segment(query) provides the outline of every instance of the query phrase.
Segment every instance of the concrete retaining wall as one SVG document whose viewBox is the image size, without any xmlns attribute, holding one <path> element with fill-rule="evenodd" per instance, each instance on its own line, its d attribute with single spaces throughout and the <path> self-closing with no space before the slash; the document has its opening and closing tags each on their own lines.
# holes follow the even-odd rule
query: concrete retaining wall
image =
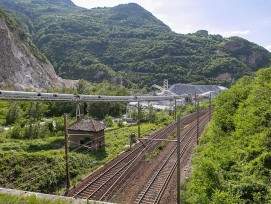
<svg viewBox="0 0 271 204">
<path fill-rule="evenodd" d="M 37 197 L 38 198 L 44 199 L 57 200 L 61 199 L 64 200 L 72 202 L 74 204 L 109 204 L 111 203 L 106 202 L 94 201 L 90 200 L 87 202 L 86 200 L 82 199 L 76 199 L 68 197 L 60 196 L 56 195 L 46 194 L 34 192 L 23 191 L 19 190 L 3 188 L 0 188 L 0 193 L 5 194 L 7 194 L 19 196 L 33 196 L 33 195 Z"/>
</svg>

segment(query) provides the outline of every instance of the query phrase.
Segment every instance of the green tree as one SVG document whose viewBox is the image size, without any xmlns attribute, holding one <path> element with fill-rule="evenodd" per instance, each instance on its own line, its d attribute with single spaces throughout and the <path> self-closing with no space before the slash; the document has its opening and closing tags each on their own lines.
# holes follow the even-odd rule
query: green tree
<svg viewBox="0 0 271 204">
<path fill-rule="evenodd" d="M 112 127 L 113 125 L 113 117 L 108 115 L 106 115 L 104 119 L 105 125 L 108 127 Z"/>
<path fill-rule="evenodd" d="M 23 132 L 23 128 L 21 128 L 20 123 L 19 125 L 18 123 L 14 125 L 10 132 L 10 134 L 11 138 L 18 139 L 19 139 L 23 138 L 24 134 Z"/>
<path fill-rule="evenodd" d="M 158 116 L 157 118 L 157 114 L 152 105 L 150 105 L 148 109 L 148 121 L 152 123 L 153 123 L 157 122 Z"/>
<path fill-rule="evenodd" d="M 78 94 L 89 94 L 89 87 L 91 86 L 89 82 L 83 79 L 81 79 L 77 82 L 76 86 L 76 90 Z"/>
<path fill-rule="evenodd" d="M 117 121 L 117 124 L 119 128 L 124 127 L 124 121 L 121 119 Z"/>
<path fill-rule="evenodd" d="M 26 117 L 32 120 L 37 120 L 35 121 L 42 120 L 40 119 L 44 116 L 47 109 L 47 105 L 41 102 L 30 102 L 30 104 L 27 110 L 26 111 Z"/>
<path fill-rule="evenodd" d="M 6 116 L 6 125 L 14 124 L 14 123 L 20 119 L 21 115 L 21 111 L 19 105 L 16 103 L 11 103 L 10 107 L 9 108 L 8 112 Z"/>
</svg>

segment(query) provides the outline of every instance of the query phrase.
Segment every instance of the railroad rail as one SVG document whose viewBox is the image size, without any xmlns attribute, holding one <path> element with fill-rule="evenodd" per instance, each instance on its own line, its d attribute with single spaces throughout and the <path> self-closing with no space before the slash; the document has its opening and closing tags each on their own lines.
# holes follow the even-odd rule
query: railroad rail
<svg viewBox="0 0 271 204">
<path fill-rule="evenodd" d="M 115 161 L 112 165 L 108 166 L 98 175 L 92 178 L 88 177 L 80 184 L 76 188 L 69 190 L 71 191 L 67 194 L 75 198 L 82 198 L 93 199 L 98 200 L 105 197 L 105 195 L 109 193 L 110 189 L 111 189 L 118 185 L 124 175 L 131 171 L 136 169 L 135 166 L 140 165 L 140 160 L 143 160 L 144 155 L 143 153 L 148 149 L 159 146 L 158 145 L 162 142 L 156 141 L 153 142 L 149 141 L 143 144 L 138 143 L 133 150 L 121 158 Z M 168 135 L 173 134 L 176 130 L 176 121 L 168 126 L 156 132 L 149 137 L 154 138 L 163 138 Z M 189 123 L 195 119 L 196 115 L 195 113 L 191 114 L 191 115 L 183 117 L 183 123 Z M 207 111 L 202 111 L 201 114 L 203 114 Z"/>
<path fill-rule="evenodd" d="M 74 198 L 85 198 L 89 199 L 91 198 L 97 200 L 99 199 L 99 194 L 101 194 L 101 191 L 106 187 L 104 186 L 109 186 L 115 181 L 112 179 L 116 179 L 115 180 L 132 165 L 135 163 L 140 156 L 144 156 L 143 154 L 146 149 L 152 144 L 148 142 L 143 145 L 144 144 L 139 145 L 133 150 L 123 158 L 117 162 L 93 180 L 89 182 L 73 195 Z M 158 138 L 156 137 L 161 138 L 170 132 L 171 132 L 176 128 L 176 124 L 175 122 L 165 128 L 164 128 L 152 137 Z"/>
<path fill-rule="evenodd" d="M 168 183 L 174 172 L 177 166 L 177 162 L 176 157 L 177 146 L 175 146 L 168 156 L 165 158 L 162 164 L 150 180 L 147 185 L 145 189 L 142 190 L 135 202 L 137 204 L 154 204 L 159 203 L 160 200 Z M 197 124 L 195 124 L 190 128 L 189 129 L 181 140 L 182 150 L 181 148 L 180 157 L 181 157 L 185 154 L 186 150 L 189 146 L 192 140 L 195 138 L 196 134 L 197 128 L 196 129 Z M 208 122 L 208 114 L 206 114 L 200 118 L 200 132 L 202 132 L 204 127 Z"/>
</svg>

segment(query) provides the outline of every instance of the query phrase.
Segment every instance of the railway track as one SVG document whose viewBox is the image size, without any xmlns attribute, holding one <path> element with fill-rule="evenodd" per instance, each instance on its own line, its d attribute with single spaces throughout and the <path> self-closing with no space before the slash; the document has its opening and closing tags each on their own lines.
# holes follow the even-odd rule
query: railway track
<svg viewBox="0 0 271 204">
<path fill-rule="evenodd" d="M 75 198 L 79 198 L 99 200 L 103 199 L 110 191 L 113 187 L 117 185 L 119 181 L 123 178 L 123 176 L 128 174 L 132 171 L 135 171 L 135 167 L 140 166 L 140 161 L 142 161 L 144 157 L 144 153 L 148 150 L 156 148 L 161 142 L 155 141 L 147 142 L 144 144 L 139 143 L 134 147 L 132 151 L 125 153 L 121 158 L 121 156 L 113 162 L 101 169 L 99 174 L 94 176 L 89 176 L 75 188 L 71 189 L 68 195 Z M 176 132 L 176 122 L 174 122 L 166 127 L 150 135 L 151 138 L 164 138 Z M 195 119 L 196 115 L 194 112 L 192 115 L 186 116 L 182 118 L 184 124 L 188 124 Z M 199 113 L 202 115 L 207 111 L 203 111 Z"/>
<path fill-rule="evenodd" d="M 168 156 L 165 158 L 161 165 L 153 176 L 150 180 L 147 185 L 141 192 L 135 202 L 137 204 L 152 204 L 159 203 L 165 189 L 177 166 L 177 162 L 176 157 L 177 146 L 175 144 L 175 146 Z M 181 147 L 180 156 L 182 159 L 182 157 L 191 143 L 192 140 L 196 137 L 197 133 L 197 124 L 195 124 L 190 128 L 186 132 L 184 136 L 181 140 Z M 201 133 L 208 122 L 208 114 L 205 114 L 205 115 L 201 117 L 199 122 L 200 128 L 199 126 L 199 130 Z"/>
<path fill-rule="evenodd" d="M 110 167 L 108 168 L 98 176 L 90 181 L 84 186 L 79 190 L 76 191 L 73 196 L 74 198 L 78 198 L 99 199 L 102 193 L 102 190 L 104 190 L 106 186 L 109 186 L 118 178 L 142 156 L 143 158 L 143 152 L 151 145 L 156 145 L 151 143 L 147 143 L 144 145 L 140 144 L 134 149 Z M 151 137 L 154 138 L 161 138 L 171 132 L 174 132 L 174 129 L 176 129 L 176 123 L 173 123 L 160 131 Z"/>
</svg>

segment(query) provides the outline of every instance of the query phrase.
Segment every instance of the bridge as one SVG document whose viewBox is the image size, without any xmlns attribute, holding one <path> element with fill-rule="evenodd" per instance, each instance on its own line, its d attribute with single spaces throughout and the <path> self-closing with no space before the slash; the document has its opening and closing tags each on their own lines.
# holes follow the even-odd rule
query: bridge
<svg viewBox="0 0 271 204">
<path fill-rule="evenodd" d="M 158 96 L 135 95 L 133 96 L 116 96 L 98 95 L 94 95 L 72 94 L 66 94 L 52 93 L 32 92 L 14 91 L 10 91 L 0 90 L 0 100 L 4 100 L 25 101 L 44 101 L 51 102 L 55 101 L 66 102 L 72 102 L 70 101 L 77 102 L 130 102 L 153 101 L 161 101 L 172 100 L 181 99 L 189 96 L 187 94 L 180 95 Z"/>
</svg>

